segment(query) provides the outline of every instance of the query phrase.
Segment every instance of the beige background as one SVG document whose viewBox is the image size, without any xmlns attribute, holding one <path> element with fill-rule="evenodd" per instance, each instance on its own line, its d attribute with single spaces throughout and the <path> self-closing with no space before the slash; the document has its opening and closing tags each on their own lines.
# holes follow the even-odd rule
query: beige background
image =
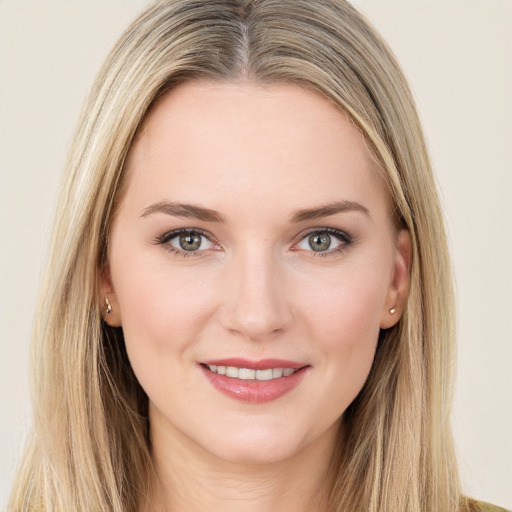
<svg viewBox="0 0 512 512">
<path fill-rule="evenodd" d="M 466 492 L 512 509 L 512 335 L 509 323 L 512 316 L 512 31 L 512 0 L 360 0 L 354 1 L 382 32 L 400 59 L 414 89 L 429 141 L 443 196 L 452 245 L 458 285 L 460 362 L 454 422 Z M 0 505 L 4 502 L 14 466 L 30 416 L 28 400 L 28 343 L 35 298 L 47 241 L 57 182 L 79 108 L 103 57 L 132 17 L 146 4 L 148 0 L 0 0 L 0 347 Z"/>
</svg>

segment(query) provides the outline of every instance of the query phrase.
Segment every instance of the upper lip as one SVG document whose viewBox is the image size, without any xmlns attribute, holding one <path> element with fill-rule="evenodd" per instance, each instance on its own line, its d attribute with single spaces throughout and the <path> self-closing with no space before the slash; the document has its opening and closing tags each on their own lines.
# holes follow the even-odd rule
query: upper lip
<svg viewBox="0 0 512 512">
<path fill-rule="evenodd" d="M 288 368 L 297 369 L 309 365 L 299 362 L 272 358 L 257 360 L 250 360 L 242 358 L 229 358 L 225 359 L 221 359 L 202 361 L 202 364 L 209 365 L 224 366 L 228 366 L 258 370 L 262 369 L 279 368 Z"/>
</svg>

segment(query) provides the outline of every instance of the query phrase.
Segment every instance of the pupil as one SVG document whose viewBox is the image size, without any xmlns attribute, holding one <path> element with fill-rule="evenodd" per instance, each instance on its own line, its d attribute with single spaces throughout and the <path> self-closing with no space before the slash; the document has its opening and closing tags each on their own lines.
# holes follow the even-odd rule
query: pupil
<svg viewBox="0 0 512 512">
<path fill-rule="evenodd" d="M 331 237 L 327 234 L 314 234 L 309 237 L 309 243 L 312 249 L 317 252 L 322 251 L 329 249 L 331 242 Z"/>
<path fill-rule="evenodd" d="M 180 236 L 180 245 L 184 250 L 189 251 L 193 251 L 198 250 L 201 245 L 201 236 L 196 234 L 184 234 Z"/>
</svg>

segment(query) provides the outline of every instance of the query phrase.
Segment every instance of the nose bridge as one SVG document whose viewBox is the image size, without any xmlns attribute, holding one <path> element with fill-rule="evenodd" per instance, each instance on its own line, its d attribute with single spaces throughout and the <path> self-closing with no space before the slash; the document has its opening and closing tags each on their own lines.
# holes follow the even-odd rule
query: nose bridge
<svg viewBox="0 0 512 512">
<path fill-rule="evenodd" d="M 224 326 L 231 331 L 235 331 L 251 339 L 261 339 L 282 330 L 287 326 L 291 316 L 286 291 L 283 286 L 283 277 L 279 262 L 269 247 L 256 249 L 243 249 L 233 256 L 227 278 L 230 284 L 230 291 L 224 313 Z"/>
</svg>

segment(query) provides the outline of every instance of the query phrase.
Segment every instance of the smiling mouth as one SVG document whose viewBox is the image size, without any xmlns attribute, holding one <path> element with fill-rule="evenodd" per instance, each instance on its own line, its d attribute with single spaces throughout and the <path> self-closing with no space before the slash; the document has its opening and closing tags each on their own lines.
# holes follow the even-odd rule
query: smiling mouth
<svg viewBox="0 0 512 512">
<path fill-rule="evenodd" d="M 205 361 L 199 364 L 207 380 L 219 391 L 225 395 L 238 401 L 255 404 L 273 401 L 285 395 L 300 385 L 308 371 L 312 368 L 311 365 L 283 359 L 266 359 L 255 361 L 242 358 L 230 358 L 226 359 Z"/>
<path fill-rule="evenodd" d="M 244 380 L 249 380 L 268 381 L 285 377 L 289 377 L 301 369 L 302 368 L 288 368 L 284 367 L 273 368 L 255 369 L 232 366 L 228 366 L 208 364 L 204 364 L 203 366 L 213 373 L 219 375 Z"/>
</svg>

